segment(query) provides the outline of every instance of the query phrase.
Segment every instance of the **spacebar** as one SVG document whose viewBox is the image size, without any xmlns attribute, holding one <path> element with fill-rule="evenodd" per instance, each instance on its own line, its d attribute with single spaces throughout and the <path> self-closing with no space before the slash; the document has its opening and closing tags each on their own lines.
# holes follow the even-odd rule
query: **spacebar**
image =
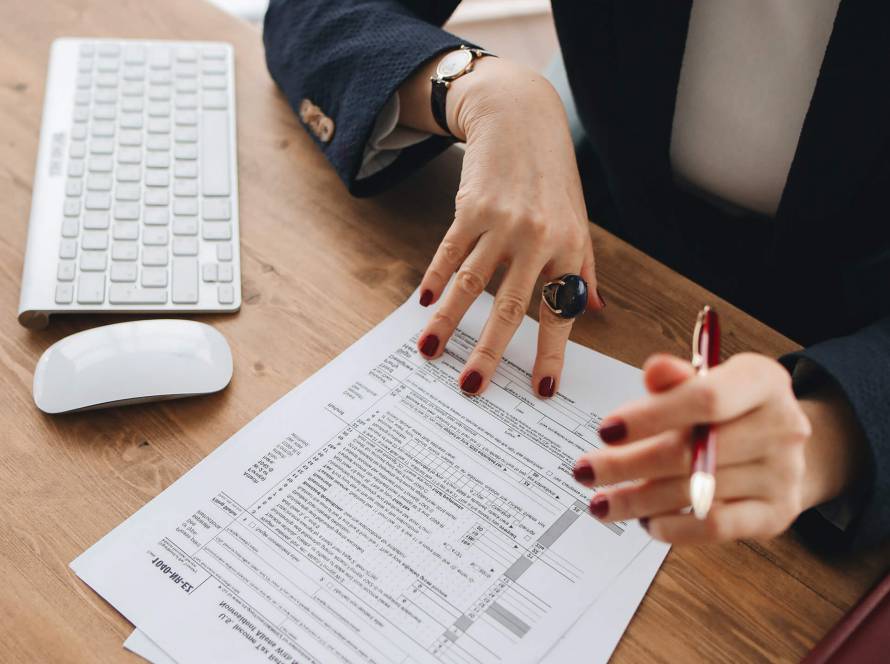
<svg viewBox="0 0 890 664">
<path fill-rule="evenodd" d="M 201 115 L 200 156 L 201 182 L 201 188 L 203 196 L 230 196 L 230 159 L 228 112 L 224 110 L 204 110 Z"/>
<path fill-rule="evenodd" d="M 160 288 L 139 288 L 128 284 L 112 283 L 109 290 L 109 302 L 112 304 L 165 304 L 167 299 L 167 293 L 166 289 Z"/>
</svg>

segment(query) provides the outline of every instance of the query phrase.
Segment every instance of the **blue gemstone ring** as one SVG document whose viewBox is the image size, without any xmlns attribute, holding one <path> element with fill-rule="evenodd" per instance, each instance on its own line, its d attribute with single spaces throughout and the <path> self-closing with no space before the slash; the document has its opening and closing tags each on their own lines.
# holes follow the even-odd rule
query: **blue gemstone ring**
<svg viewBox="0 0 890 664">
<path fill-rule="evenodd" d="M 577 274 L 566 274 L 543 285 L 541 293 L 543 302 L 557 316 L 570 319 L 578 316 L 585 311 L 588 298 L 588 286 L 585 280 Z"/>
</svg>

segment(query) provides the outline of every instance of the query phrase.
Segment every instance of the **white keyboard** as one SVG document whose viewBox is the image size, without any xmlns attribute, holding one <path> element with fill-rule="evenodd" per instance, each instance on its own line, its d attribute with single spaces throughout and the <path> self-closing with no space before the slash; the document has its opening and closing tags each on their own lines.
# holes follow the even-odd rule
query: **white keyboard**
<svg viewBox="0 0 890 664">
<path fill-rule="evenodd" d="M 224 43 L 123 40 L 94 40 L 63 38 L 52 43 L 19 308 L 19 321 L 30 328 L 46 326 L 50 313 L 118 312 L 232 312 L 241 306 L 233 50 Z"/>
</svg>

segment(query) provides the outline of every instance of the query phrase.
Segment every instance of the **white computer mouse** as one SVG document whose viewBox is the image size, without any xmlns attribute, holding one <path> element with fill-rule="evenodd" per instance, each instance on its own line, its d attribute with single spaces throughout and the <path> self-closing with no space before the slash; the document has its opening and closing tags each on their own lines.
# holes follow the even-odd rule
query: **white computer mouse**
<svg viewBox="0 0 890 664">
<path fill-rule="evenodd" d="M 33 394 L 36 405 L 43 411 L 51 414 L 178 398 L 215 392 L 227 386 L 233 374 L 233 363 L 230 349 L 223 335 L 208 325 L 192 321 L 163 319 L 134 321 L 104 326 L 74 334 L 57 342 L 45 351 L 38 362 L 34 375 Z"/>
</svg>

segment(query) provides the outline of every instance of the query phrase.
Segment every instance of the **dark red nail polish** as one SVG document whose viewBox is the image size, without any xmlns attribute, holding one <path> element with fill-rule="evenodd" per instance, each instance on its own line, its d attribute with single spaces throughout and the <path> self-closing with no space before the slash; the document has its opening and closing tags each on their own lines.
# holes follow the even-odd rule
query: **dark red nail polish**
<svg viewBox="0 0 890 664">
<path fill-rule="evenodd" d="M 576 463 L 573 469 L 573 476 L 576 481 L 583 484 L 592 484 L 595 479 L 595 473 L 593 468 L 589 461 L 585 459 L 579 459 Z"/>
<path fill-rule="evenodd" d="M 555 382 L 553 378 L 548 376 L 541 379 L 539 383 L 538 390 L 539 395 L 543 397 L 552 397 L 554 393 L 555 387 Z"/>
<path fill-rule="evenodd" d="M 589 505 L 589 510 L 592 515 L 598 519 L 602 519 L 607 516 L 609 509 L 609 502 L 607 497 L 599 495 L 596 495 L 591 501 Z"/>
<path fill-rule="evenodd" d="M 601 294 L 598 288 L 595 289 L 595 290 L 601 306 L 601 308 L 605 308 L 606 306 L 606 302 L 602 295 Z"/>
<path fill-rule="evenodd" d="M 625 438 L 627 434 L 627 428 L 625 422 L 622 420 L 618 419 L 600 427 L 599 432 L 600 438 L 607 443 L 615 443 L 619 442 Z"/>
<path fill-rule="evenodd" d="M 438 349 L 439 341 L 438 336 L 431 334 L 425 337 L 421 344 L 420 349 L 422 354 L 428 357 L 433 357 Z"/>
<path fill-rule="evenodd" d="M 471 394 L 475 394 L 480 389 L 482 382 L 482 375 L 477 371 L 473 370 L 463 378 L 460 387 L 462 391 Z"/>
<path fill-rule="evenodd" d="M 648 532 L 649 530 L 649 517 L 642 517 L 638 520 L 640 525 L 644 530 Z"/>
<path fill-rule="evenodd" d="M 433 294 L 431 290 L 427 289 L 422 292 L 420 299 L 420 306 L 426 307 L 430 305 L 433 299 Z"/>
</svg>

